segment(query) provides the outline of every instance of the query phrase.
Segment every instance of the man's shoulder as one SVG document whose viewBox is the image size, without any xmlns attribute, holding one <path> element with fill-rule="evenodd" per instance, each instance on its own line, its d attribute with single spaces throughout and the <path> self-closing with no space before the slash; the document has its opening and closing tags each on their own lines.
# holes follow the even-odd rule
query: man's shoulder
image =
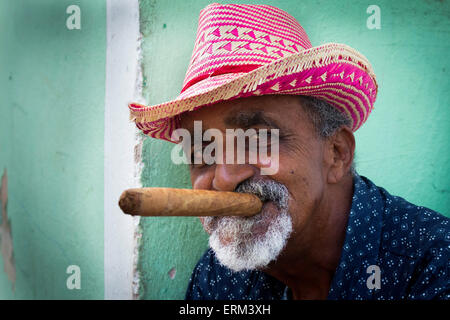
<svg viewBox="0 0 450 320">
<path fill-rule="evenodd" d="M 450 238 L 450 219 L 439 213 L 426 207 L 416 205 L 400 197 L 391 194 L 383 188 L 376 185 L 365 177 L 357 176 L 355 180 L 355 187 L 353 215 L 353 229 L 362 233 L 373 243 L 361 243 L 363 247 L 373 248 L 372 255 L 375 259 L 372 263 L 376 264 L 381 272 L 381 290 L 377 291 L 373 297 L 381 299 L 394 299 L 398 298 L 417 299 L 448 298 L 450 294 L 449 280 Z M 364 226 L 364 221 L 368 223 L 368 227 Z"/>
<path fill-rule="evenodd" d="M 396 283 L 402 287 L 403 282 L 402 296 L 412 299 L 431 299 L 435 298 L 448 299 L 450 292 L 449 281 L 450 273 L 449 269 L 450 247 L 450 219 L 443 215 L 429 208 L 416 205 L 398 196 L 391 195 L 381 187 L 380 192 L 385 199 L 385 204 L 383 212 L 379 261 L 385 273 L 385 284 L 390 285 L 394 288 Z"/>
<path fill-rule="evenodd" d="M 385 199 L 385 204 L 383 214 L 381 241 L 382 249 L 387 250 L 393 253 L 414 259 L 422 257 L 428 253 L 438 250 L 440 251 L 449 249 L 450 241 L 450 219 L 447 217 L 429 208 L 413 204 L 401 197 L 389 194 L 385 189 L 380 188 L 381 193 Z"/>
</svg>

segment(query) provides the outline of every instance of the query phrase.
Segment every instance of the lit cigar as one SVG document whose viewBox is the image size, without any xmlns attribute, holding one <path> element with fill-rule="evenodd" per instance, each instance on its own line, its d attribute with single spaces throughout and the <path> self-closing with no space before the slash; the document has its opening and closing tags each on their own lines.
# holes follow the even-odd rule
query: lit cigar
<svg viewBox="0 0 450 320">
<path fill-rule="evenodd" d="M 251 194 L 231 192 L 227 192 L 204 190 L 164 188 L 136 188 L 125 190 L 122 194 L 119 201 L 119 205 L 123 212 L 130 215 L 149 216 L 249 216 L 254 215 L 260 212 L 262 207 L 262 201 L 256 196 Z"/>
</svg>

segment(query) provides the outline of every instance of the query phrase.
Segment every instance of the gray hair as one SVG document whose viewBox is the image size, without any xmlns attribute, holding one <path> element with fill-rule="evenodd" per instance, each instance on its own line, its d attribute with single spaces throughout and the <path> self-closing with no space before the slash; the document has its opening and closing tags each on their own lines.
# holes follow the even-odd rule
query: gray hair
<svg viewBox="0 0 450 320">
<path fill-rule="evenodd" d="M 312 122 L 318 136 L 325 139 L 335 134 L 338 129 L 344 126 L 351 128 L 353 122 L 348 116 L 326 101 L 314 97 L 306 96 L 300 96 L 302 107 Z M 356 174 L 355 164 L 352 160 L 350 171 L 353 176 Z"/>
</svg>

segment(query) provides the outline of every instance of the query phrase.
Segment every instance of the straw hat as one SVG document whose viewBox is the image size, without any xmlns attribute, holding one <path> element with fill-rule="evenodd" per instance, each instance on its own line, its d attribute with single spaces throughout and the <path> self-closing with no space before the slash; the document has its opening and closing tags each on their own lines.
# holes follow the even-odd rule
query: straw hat
<svg viewBox="0 0 450 320">
<path fill-rule="evenodd" d="M 368 60 L 356 50 L 344 44 L 330 43 L 313 48 L 302 26 L 289 14 L 275 7 L 263 5 L 229 5 L 211 4 L 200 12 L 199 23 L 193 52 L 180 95 L 172 101 L 152 106 L 147 106 L 135 103 L 129 104 L 130 118 L 143 133 L 152 137 L 171 141 L 171 133 L 179 126 L 179 115 L 184 112 L 211 105 L 220 101 L 256 96 L 280 94 L 313 96 L 325 100 L 349 116 L 352 121 L 352 130 L 356 131 L 367 119 L 373 108 L 378 88 L 375 75 Z"/>
</svg>

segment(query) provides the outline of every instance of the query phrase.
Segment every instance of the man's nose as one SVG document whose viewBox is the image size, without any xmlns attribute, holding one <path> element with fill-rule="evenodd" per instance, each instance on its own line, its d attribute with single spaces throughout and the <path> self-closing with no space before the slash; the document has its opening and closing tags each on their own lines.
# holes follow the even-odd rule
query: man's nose
<svg viewBox="0 0 450 320">
<path fill-rule="evenodd" d="M 234 191 L 239 184 L 244 181 L 251 177 L 255 174 L 255 168 L 247 164 L 216 164 L 215 173 L 212 183 L 212 189 L 219 191 Z"/>
</svg>

